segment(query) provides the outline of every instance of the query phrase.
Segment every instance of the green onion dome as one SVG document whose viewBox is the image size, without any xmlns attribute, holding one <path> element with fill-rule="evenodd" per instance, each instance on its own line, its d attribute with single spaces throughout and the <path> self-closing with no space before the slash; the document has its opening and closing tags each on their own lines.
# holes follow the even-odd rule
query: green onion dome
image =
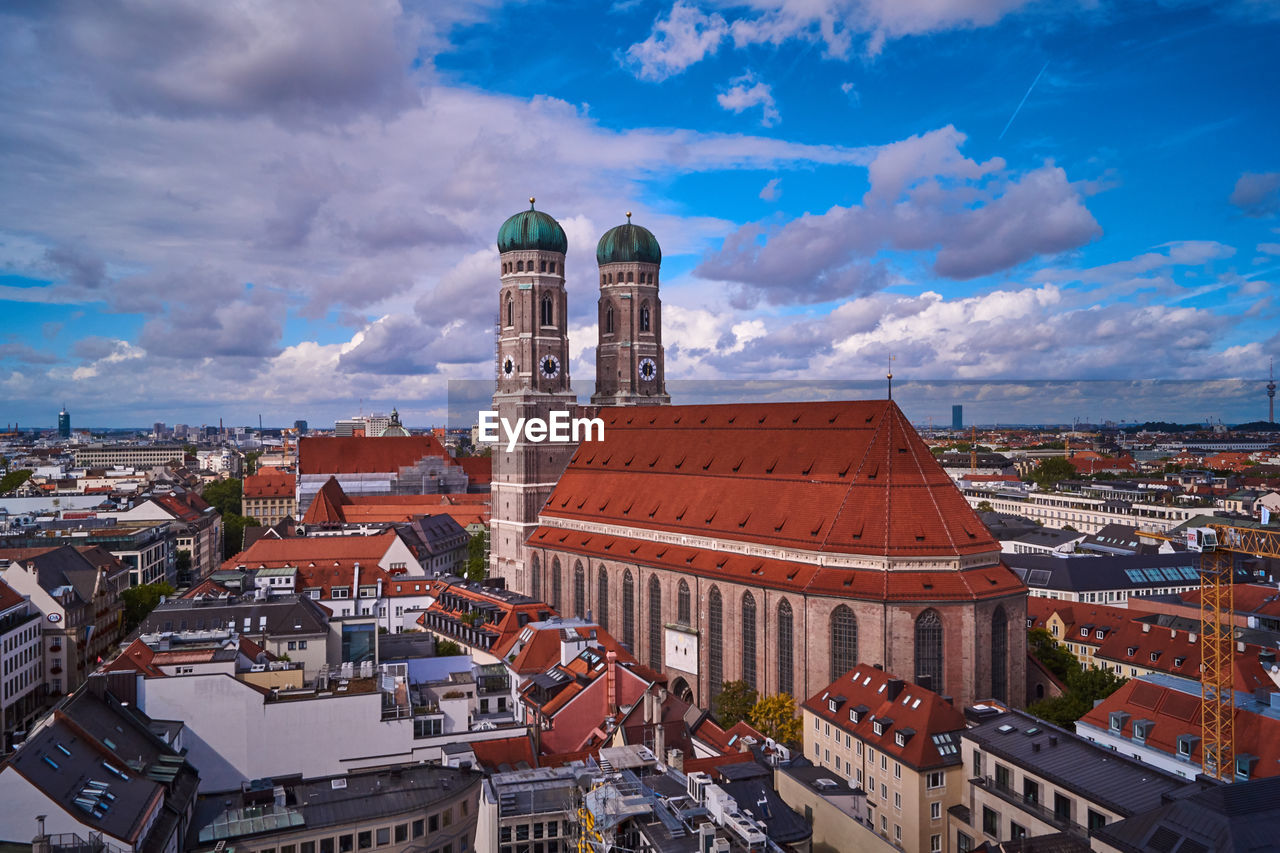
<svg viewBox="0 0 1280 853">
<path fill-rule="evenodd" d="M 563 254 L 567 252 L 567 239 L 564 231 L 557 221 L 549 215 L 534 209 L 534 198 L 530 198 L 530 206 L 529 210 L 519 212 L 506 220 L 499 229 L 497 243 L 500 253 L 525 250 L 537 250 L 557 252 Z"/>
<path fill-rule="evenodd" d="M 597 260 L 599 264 L 630 262 L 661 264 L 661 251 L 658 241 L 650 231 L 641 226 L 635 225 L 630 222 L 631 213 L 627 212 L 627 223 L 612 228 L 601 237 L 597 247 Z"/>
</svg>

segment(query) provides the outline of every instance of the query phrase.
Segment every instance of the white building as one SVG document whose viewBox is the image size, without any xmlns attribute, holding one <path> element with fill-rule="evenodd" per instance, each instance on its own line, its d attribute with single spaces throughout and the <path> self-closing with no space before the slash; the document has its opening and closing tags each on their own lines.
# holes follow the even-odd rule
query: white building
<svg viewBox="0 0 1280 853">
<path fill-rule="evenodd" d="M 8 753 L 14 733 L 25 730 L 39 709 L 42 681 L 41 613 L 27 599 L 0 579 L 0 720 L 4 728 L 0 731 L 0 754 Z"/>
</svg>

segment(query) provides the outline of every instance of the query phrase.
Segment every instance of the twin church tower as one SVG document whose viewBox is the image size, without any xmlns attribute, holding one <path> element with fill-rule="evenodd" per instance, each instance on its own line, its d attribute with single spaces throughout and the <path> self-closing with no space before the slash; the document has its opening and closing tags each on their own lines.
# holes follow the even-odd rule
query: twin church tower
<svg viewBox="0 0 1280 853">
<path fill-rule="evenodd" d="M 514 424 L 518 418 L 548 419 L 552 411 L 574 412 L 579 408 L 569 377 L 568 302 L 565 281 L 566 234 L 554 217 L 535 209 L 532 197 L 529 209 L 509 217 L 499 229 L 500 277 L 496 391 L 492 402 L 500 417 Z M 653 233 L 628 221 L 605 232 L 597 246 L 599 287 L 595 390 L 591 397 L 592 407 L 658 405 L 670 403 L 665 387 L 659 291 L 661 249 Z M 505 578 L 509 589 L 530 592 L 524 543 L 537 524 L 538 515 L 577 447 L 571 444 L 533 443 L 521 439 L 510 452 L 505 445 L 495 446 L 492 477 L 491 574 Z"/>
</svg>

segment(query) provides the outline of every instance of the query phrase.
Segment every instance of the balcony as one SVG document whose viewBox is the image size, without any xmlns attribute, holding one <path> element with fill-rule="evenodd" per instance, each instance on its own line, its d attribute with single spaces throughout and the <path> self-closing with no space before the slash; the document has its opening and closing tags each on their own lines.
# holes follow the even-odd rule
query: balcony
<svg viewBox="0 0 1280 853">
<path fill-rule="evenodd" d="M 1080 839 L 1088 839 L 1088 832 L 1085 827 L 1059 815 L 1042 804 L 1037 800 L 1016 792 L 1008 786 L 997 783 L 991 776 L 970 779 L 972 785 L 989 791 L 1002 800 L 1058 829 Z"/>
</svg>

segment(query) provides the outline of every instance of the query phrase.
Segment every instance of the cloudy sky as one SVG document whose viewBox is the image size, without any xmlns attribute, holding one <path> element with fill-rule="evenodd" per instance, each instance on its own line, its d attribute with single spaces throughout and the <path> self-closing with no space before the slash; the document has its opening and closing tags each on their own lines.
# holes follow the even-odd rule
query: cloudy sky
<svg viewBox="0 0 1280 853">
<path fill-rule="evenodd" d="M 78 426 L 183 423 L 325 423 L 347 414 L 398 407 L 412 426 L 443 421 L 448 380 L 492 378 L 498 225 L 532 194 L 568 233 L 573 375 L 584 398 L 594 377 L 594 242 L 630 209 L 663 243 L 664 332 L 670 379 L 866 379 L 882 376 L 890 353 L 902 381 L 1191 380 L 1184 419 L 1250 420 L 1266 415 L 1261 386 L 1280 343 L 1272 286 L 1280 270 L 1280 5 L 1264 0 L 1213 3 L 989 0 L 624 0 L 614 3 L 239 2 L 102 0 L 92 3 L 9 3 L 0 10 L 0 421 L 51 425 L 64 401 Z M 1037 397 L 939 395 L 907 407 L 913 420 L 949 420 L 949 402 L 967 402 L 988 421 L 1159 416 L 1141 394 L 1090 392 L 1116 385 L 1080 384 L 1074 413 L 1037 412 Z"/>
</svg>

